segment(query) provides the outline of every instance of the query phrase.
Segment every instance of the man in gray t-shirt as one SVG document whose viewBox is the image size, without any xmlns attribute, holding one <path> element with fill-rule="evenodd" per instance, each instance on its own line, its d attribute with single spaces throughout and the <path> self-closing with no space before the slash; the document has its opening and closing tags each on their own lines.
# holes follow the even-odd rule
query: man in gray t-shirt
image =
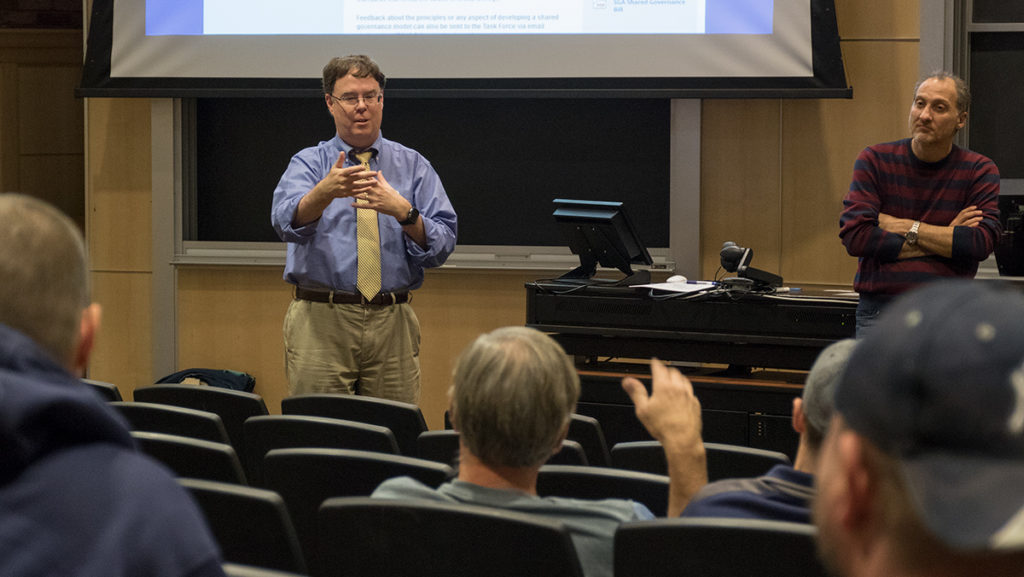
<svg viewBox="0 0 1024 577">
<path fill-rule="evenodd" d="M 654 518 L 645 505 L 622 499 L 586 500 L 537 496 L 536 484 L 540 468 L 564 441 L 580 389 L 578 374 L 562 348 L 546 334 L 524 327 L 506 327 L 480 336 L 460 355 L 449 394 L 452 422 L 460 434 L 459 478 L 436 489 L 405 477 L 384 482 L 372 496 L 391 499 L 414 498 L 488 506 L 541 515 L 560 520 L 569 528 L 586 577 L 611 576 L 614 532 L 622 522 Z M 663 443 L 669 463 L 670 480 L 668 514 L 676 517 L 690 498 L 706 481 L 706 467 L 701 436 L 700 407 L 689 382 L 678 372 L 652 360 L 653 391 L 650 395 L 639 381 L 627 377 L 622 384 L 637 406 L 637 415 L 654 437 Z"/>
</svg>

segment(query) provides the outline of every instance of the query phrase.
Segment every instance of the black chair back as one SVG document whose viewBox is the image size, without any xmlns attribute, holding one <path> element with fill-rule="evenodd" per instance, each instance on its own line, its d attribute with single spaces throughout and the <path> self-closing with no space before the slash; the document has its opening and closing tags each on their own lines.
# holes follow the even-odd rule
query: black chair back
<svg viewBox="0 0 1024 577">
<path fill-rule="evenodd" d="M 87 385 L 100 395 L 101 398 L 105 401 L 123 401 L 123 397 L 119 389 L 115 384 L 91 379 L 81 378 L 81 382 Z"/>
<path fill-rule="evenodd" d="M 668 500 L 669 478 L 665 476 L 610 468 L 566 465 L 543 465 L 538 476 L 537 487 L 538 495 L 593 499 L 617 498 L 633 500 L 644 504 L 657 516 L 664 516 L 667 510 Z"/>
<path fill-rule="evenodd" d="M 450 465 L 456 469 L 459 453 L 459 435 L 456 431 L 449 429 L 433 431 L 426 431 L 420 434 L 417 439 L 417 457 Z M 582 465 L 588 465 L 587 456 L 583 447 L 577 441 L 563 440 L 562 449 L 548 460 L 547 464 Z"/>
<path fill-rule="evenodd" d="M 233 563 L 305 574 L 307 569 L 294 528 L 283 500 L 276 492 L 230 484 L 203 480 L 182 478 L 178 482 L 189 490 L 203 512 L 210 528 L 221 549 L 224 561 Z"/>
<path fill-rule="evenodd" d="M 567 439 L 562 441 L 562 448 L 548 459 L 547 464 L 588 466 L 588 456 L 584 448 L 579 442 Z"/>
<path fill-rule="evenodd" d="M 592 466 L 610 466 L 611 462 L 609 451 L 602 428 L 598 420 L 592 417 L 578 414 L 572 414 L 567 438 L 580 444 L 585 452 L 588 464 Z"/>
<path fill-rule="evenodd" d="M 132 430 L 163 433 L 194 438 L 218 443 L 231 444 L 220 416 L 210 412 L 163 404 L 121 401 L 108 403 L 114 407 L 127 419 Z"/>
<path fill-rule="evenodd" d="M 309 394 L 289 397 L 282 400 L 282 413 L 327 417 L 373 424 L 389 428 L 394 434 L 402 455 L 413 456 L 417 455 L 416 440 L 420 433 L 427 430 L 427 425 L 419 407 L 413 404 L 373 397 L 339 394 Z"/>
<path fill-rule="evenodd" d="M 615 444 L 610 450 L 612 467 L 619 469 L 637 471 L 661 475 L 667 475 L 667 460 L 663 449 L 659 441 L 632 441 Z"/>
<path fill-rule="evenodd" d="M 442 430 L 430 430 L 422 432 L 417 438 L 417 451 L 416 455 L 420 458 L 433 461 L 452 465 L 454 467 L 457 462 L 459 453 L 459 434 L 450 428 Z"/>
<path fill-rule="evenodd" d="M 443 575 L 447 577 L 575 577 L 582 577 L 582 571 L 570 534 L 560 521 L 497 509 L 429 501 L 358 498 L 335 498 L 325 501 L 318 514 L 322 557 L 314 572 L 315 577 L 334 577 L 344 575 L 372 575 L 376 577 L 404 577 L 410 575 Z"/>
<path fill-rule="evenodd" d="M 776 451 L 728 444 L 712 443 L 705 443 L 709 481 L 730 478 L 758 477 L 766 473 L 774 466 L 781 464 L 787 465 L 791 464 L 790 458 L 784 453 Z"/>
<path fill-rule="evenodd" d="M 203 479 L 245 485 L 247 482 L 239 459 L 233 447 L 229 445 L 174 435 L 132 430 L 131 434 L 143 452 L 166 465 L 179 477 Z"/>
<path fill-rule="evenodd" d="M 139 388 L 134 391 L 134 400 L 138 402 L 146 402 L 179 406 L 215 413 L 221 417 L 233 447 L 240 455 L 244 450 L 244 436 L 243 425 L 245 420 L 251 416 L 266 415 L 268 411 L 263 399 L 258 394 L 215 387 L 177 384 L 159 384 Z"/>
<path fill-rule="evenodd" d="M 681 575 L 698 575 L 702 577 L 731 577 L 754 574 L 759 577 L 826 577 L 827 573 L 818 559 L 814 543 L 816 530 L 810 525 L 789 522 L 728 518 L 675 518 L 622 524 L 615 535 L 614 574 L 618 577 L 675 577 Z"/>
<path fill-rule="evenodd" d="M 264 486 L 262 470 L 264 457 L 270 450 L 284 448 L 323 448 L 354 449 L 392 454 L 398 454 L 399 450 L 393 434 L 387 427 L 345 420 L 301 415 L 262 415 L 248 418 L 243 425 L 246 446 L 244 459 L 247 477 L 251 485 Z"/>
<path fill-rule="evenodd" d="M 326 498 L 341 496 L 368 496 L 384 481 L 394 477 L 409 476 L 435 488 L 455 474 L 452 468 L 443 464 L 405 456 L 346 449 L 315 449 L 293 448 L 271 450 L 266 455 L 263 466 L 264 484 L 270 489 L 281 495 L 287 505 L 306 558 L 311 560 L 317 558 L 316 545 L 316 512 Z"/>
<path fill-rule="evenodd" d="M 775 465 L 792 463 L 787 455 L 780 452 L 728 444 L 712 443 L 704 443 L 709 481 L 730 478 L 756 477 L 764 474 Z M 667 461 L 661 444 L 657 441 L 635 441 L 616 444 L 611 450 L 612 466 L 617 468 L 663 475 L 667 474 Z"/>
</svg>

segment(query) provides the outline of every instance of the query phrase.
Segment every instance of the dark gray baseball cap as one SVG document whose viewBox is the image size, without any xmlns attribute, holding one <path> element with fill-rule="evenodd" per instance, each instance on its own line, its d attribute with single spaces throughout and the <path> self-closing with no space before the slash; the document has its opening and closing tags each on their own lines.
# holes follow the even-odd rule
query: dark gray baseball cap
<svg viewBox="0 0 1024 577">
<path fill-rule="evenodd" d="M 835 391 L 835 408 L 849 427 L 898 460 L 916 508 L 926 526 L 948 546 L 968 550 L 1001 550 L 1024 549 L 1024 295 L 1021 288 L 1005 287 L 998 281 L 958 281 L 932 282 L 891 302 L 871 332 L 858 344 Z"/>
</svg>

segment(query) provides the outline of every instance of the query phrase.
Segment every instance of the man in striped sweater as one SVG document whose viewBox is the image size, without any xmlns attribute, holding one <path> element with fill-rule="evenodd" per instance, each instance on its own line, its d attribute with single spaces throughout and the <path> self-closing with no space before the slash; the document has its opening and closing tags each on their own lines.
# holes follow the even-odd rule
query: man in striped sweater
<svg viewBox="0 0 1024 577">
<path fill-rule="evenodd" d="M 849 254 L 860 259 L 853 287 L 861 295 L 857 311 L 857 336 L 862 336 L 888 301 L 898 294 L 923 283 L 945 277 L 975 277 L 979 263 L 991 255 L 1001 231 L 998 208 L 999 172 L 991 159 L 953 144 L 955 135 L 966 123 L 970 101 L 969 89 L 961 78 L 946 72 L 937 72 L 918 83 L 909 116 L 910 138 L 864 148 L 855 162 L 853 177 L 840 219 L 840 237 Z"/>
</svg>

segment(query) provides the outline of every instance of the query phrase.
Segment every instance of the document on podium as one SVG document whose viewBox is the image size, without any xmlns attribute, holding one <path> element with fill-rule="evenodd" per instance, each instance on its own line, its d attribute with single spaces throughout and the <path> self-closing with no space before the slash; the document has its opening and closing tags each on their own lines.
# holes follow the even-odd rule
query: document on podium
<svg viewBox="0 0 1024 577">
<path fill-rule="evenodd" d="M 683 293 L 689 293 L 709 290 L 716 287 L 717 283 L 709 281 L 687 281 L 683 282 L 676 282 L 654 283 L 639 285 L 632 285 L 632 288 L 649 288 L 668 292 Z"/>
</svg>

